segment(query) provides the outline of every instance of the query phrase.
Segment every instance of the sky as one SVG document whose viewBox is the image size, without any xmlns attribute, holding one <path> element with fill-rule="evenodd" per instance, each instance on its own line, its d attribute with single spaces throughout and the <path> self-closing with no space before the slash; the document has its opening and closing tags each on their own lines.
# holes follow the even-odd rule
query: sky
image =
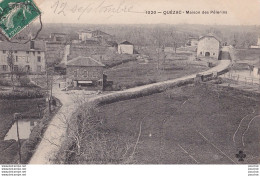
<svg viewBox="0 0 260 176">
<path fill-rule="evenodd" d="M 91 24 L 156 24 L 160 23 L 173 24 L 195 24 L 218 25 L 260 25 L 260 0 L 34 0 L 43 13 L 42 16 L 43 23 L 68 23 Z M 169 13 L 174 11 L 180 11 L 182 14 L 163 14 L 168 12 Z M 201 14 L 186 14 L 186 11 L 194 11 Z M 209 12 L 213 11 L 222 11 L 222 14 L 214 14 Z M 146 14 L 146 11 L 156 11 L 156 14 Z M 204 10 L 210 14 L 202 14 Z"/>
</svg>

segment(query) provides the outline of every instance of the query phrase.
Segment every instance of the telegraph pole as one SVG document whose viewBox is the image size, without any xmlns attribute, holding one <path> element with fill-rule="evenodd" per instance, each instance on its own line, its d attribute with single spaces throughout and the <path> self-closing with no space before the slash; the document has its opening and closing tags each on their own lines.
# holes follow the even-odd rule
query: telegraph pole
<svg viewBox="0 0 260 176">
<path fill-rule="evenodd" d="M 19 159 L 19 163 L 17 164 L 21 164 L 21 146 L 19 134 L 19 130 L 18 121 L 20 114 L 18 113 L 14 113 L 14 118 L 16 122 L 17 131 L 17 135 L 18 147 Z"/>
<path fill-rule="evenodd" d="M 260 73 L 259 73 L 259 68 L 258 68 L 258 74 L 257 74 L 259 78 L 259 89 L 260 89 Z M 259 65 L 260 65 L 260 56 L 259 56 Z M 260 39 L 259 39 L 260 40 Z M 260 41 L 259 42 L 260 42 Z"/>
</svg>

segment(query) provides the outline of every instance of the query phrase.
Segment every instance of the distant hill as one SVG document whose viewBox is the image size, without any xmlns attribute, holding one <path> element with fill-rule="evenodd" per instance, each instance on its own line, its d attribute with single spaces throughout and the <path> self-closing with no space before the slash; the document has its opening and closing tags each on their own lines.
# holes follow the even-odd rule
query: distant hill
<svg viewBox="0 0 260 176">
<path fill-rule="evenodd" d="M 107 25 L 87 24 L 55 24 L 45 23 L 42 30 L 39 35 L 39 38 L 45 38 L 49 37 L 50 33 L 57 32 L 68 33 L 70 38 L 74 39 L 78 38 L 77 31 L 84 29 L 97 30 L 97 29 L 112 35 L 115 37 L 116 41 L 121 41 L 126 40 L 136 45 L 157 45 L 159 40 L 161 41 L 160 44 L 168 45 L 173 44 L 174 41 L 178 43 L 178 47 L 185 44 L 189 37 L 198 37 L 202 35 L 206 34 L 210 32 L 214 33 L 221 38 L 222 41 L 235 46 L 239 48 L 247 48 L 251 45 L 255 45 L 257 42 L 257 38 L 260 33 L 260 26 L 239 26 L 217 25 L 179 24 L 180 25 L 158 24 L 133 24 L 129 25 L 111 24 Z M 30 31 L 36 33 L 37 29 L 39 29 L 39 24 L 30 25 Z M 19 36 L 28 35 L 28 30 L 24 30 Z"/>
</svg>

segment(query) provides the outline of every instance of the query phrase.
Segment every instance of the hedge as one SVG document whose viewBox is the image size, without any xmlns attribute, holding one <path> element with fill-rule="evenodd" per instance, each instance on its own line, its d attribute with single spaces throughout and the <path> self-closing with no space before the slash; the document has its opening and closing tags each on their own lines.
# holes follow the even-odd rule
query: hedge
<svg viewBox="0 0 260 176">
<path fill-rule="evenodd" d="M 20 91 L 4 92 L 0 92 L 0 99 L 4 99 L 8 100 L 13 99 L 30 99 L 39 98 L 43 98 L 45 94 L 44 93 L 43 91 L 35 90 L 28 90 L 26 91 Z"/>
<path fill-rule="evenodd" d="M 61 106 L 61 103 L 57 98 L 53 97 L 53 99 L 55 99 L 58 106 L 56 106 L 54 110 L 50 115 L 47 108 L 46 110 L 45 108 L 44 114 L 42 118 L 38 124 L 34 127 L 28 139 L 22 144 L 21 149 L 21 156 L 22 162 L 23 164 L 27 164 L 31 158 L 34 153 L 35 149 L 36 151 L 37 146 L 40 142 L 41 141 L 45 131 L 47 128 L 51 120 L 59 110 Z"/>
</svg>

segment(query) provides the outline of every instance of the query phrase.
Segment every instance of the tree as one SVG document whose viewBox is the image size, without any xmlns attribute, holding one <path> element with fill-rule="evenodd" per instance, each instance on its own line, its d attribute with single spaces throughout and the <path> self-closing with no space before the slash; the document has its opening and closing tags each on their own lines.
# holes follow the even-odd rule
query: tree
<svg viewBox="0 0 260 176">
<path fill-rule="evenodd" d="M 14 89 L 14 58 L 13 51 L 11 50 L 9 50 L 7 54 L 7 63 L 10 69 L 11 79 L 12 85 L 13 91 Z"/>
<path fill-rule="evenodd" d="M 154 46 L 156 47 L 157 55 L 157 70 L 159 70 L 160 61 L 160 57 L 162 53 L 164 46 L 164 38 L 162 37 L 166 37 L 162 35 L 165 33 L 161 30 L 163 29 L 158 28 L 154 28 L 152 32 L 152 37 L 154 41 Z"/>
<path fill-rule="evenodd" d="M 50 114 L 52 110 L 51 109 L 52 102 L 53 100 L 52 96 L 53 88 L 53 83 L 54 81 L 53 76 L 54 72 L 53 68 L 46 68 L 46 87 L 48 95 L 47 99 L 48 103 L 48 107 L 49 111 Z"/>
<path fill-rule="evenodd" d="M 171 32 L 170 31 L 170 36 L 171 42 L 173 46 L 175 52 L 176 54 L 176 50 L 178 46 L 177 42 L 178 40 L 178 33 L 177 35 L 176 30 L 175 30 Z"/>
</svg>

